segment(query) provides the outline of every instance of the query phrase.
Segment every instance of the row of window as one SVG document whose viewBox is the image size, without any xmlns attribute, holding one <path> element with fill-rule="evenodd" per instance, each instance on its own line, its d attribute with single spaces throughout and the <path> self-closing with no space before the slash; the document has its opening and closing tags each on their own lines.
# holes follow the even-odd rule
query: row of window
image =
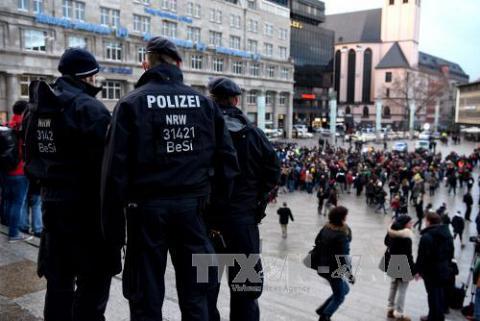
<svg viewBox="0 0 480 321">
<path fill-rule="evenodd" d="M 85 20 L 85 2 L 70 0 L 62 0 L 62 7 L 63 17 L 68 19 Z M 100 23 L 107 26 L 120 27 L 120 10 L 102 7 L 100 9 Z M 150 32 L 150 17 L 133 14 L 133 30 L 137 32 Z M 30 11 L 30 3 L 32 3 L 34 13 L 42 13 L 44 10 L 44 0 L 18 0 L 18 9 L 24 11 Z M 187 15 L 196 18 L 201 18 L 201 5 L 197 3 L 187 2 Z M 220 10 L 212 7 L 209 12 L 209 21 L 221 25 L 223 21 L 222 17 L 224 13 Z M 234 29 L 242 29 L 241 15 L 230 14 L 229 19 L 230 27 Z M 160 3 L 162 9 L 170 11 L 176 11 L 177 7 L 177 0 L 161 0 Z M 254 33 L 258 33 L 259 22 L 253 19 L 249 19 L 247 25 L 247 31 Z M 272 24 L 265 22 L 263 31 L 264 35 L 273 37 L 276 30 Z M 286 28 L 278 28 L 278 38 L 281 40 L 288 40 L 288 34 L 289 30 Z M 177 27 L 173 27 L 172 22 L 163 22 L 172 29 Z M 177 33 L 172 31 L 170 32 L 175 35 Z"/>
<path fill-rule="evenodd" d="M 263 76 L 269 78 L 277 78 L 284 80 L 288 80 L 290 76 L 290 69 L 286 67 L 277 68 L 277 66 L 271 65 L 264 65 L 259 63 L 251 62 L 247 64 L 245 61 L 233 61 L 230 65 L 230 72 L 237 75 L 241 75 L 246 74 L 250 76 L 257 77 Z M 200 70 L 207 69 L 206 57 L 200 54 L 195 54 L 190 57 L 190 68 L 193 70 Z M 224 57 L 212 57 L 210 67 L 211 71 L 221 73 L 227 72 L 227 63 Z"/>
<path fill-rule="evenodd" d="M 27 29 L 24 33 L 24 49 L 29 50 L 42 52 L 46 52 L 47 32 L 31 29 Z M 175 38 L 177 28 L 175 23 L 165 21 L 162 25 L 161 33 L 163 36 Z M 222 33 L 214 31 L 209 31 L 209 44 L 216 46 L 223 46 Z M 79 47 L 86 48 L 86 42 L 85 38 L 76 36 L 70 36 L 68 42 L 68 47 Z M 200 28 L 187 27 L 187 39 L 195 42 L 200 41 Z M 146 32 L 150 26 L 149 21 L 148 23 L 139 16 L 134 15 L 134 27 Z M 228 46 L 233 49 L 241 50 L 241 37 L 230 35 Z M 273 44 L 264 42 L 263 55 L 267 57 L 274 57 L 274 49 Z M 288 47 L 278 46 L 278 58 L 285 60 L 289 58 Z M 250 39 L 247 42 L 247 51 L 258 53 L 258 41 Z M 120 42 L 113 42 L 109 45 L 118 51 L 122 50 Z M 118 60 L 122 60 L 121 54 L 107 59 Z"/>
<path fill-rule="evenodd" d="M 391 118 L 391 110 L 389 106 L 383 106 L 382 109 L 382 117 L 387 119 Z M 369 118 L 370 116 L 370 110 L 368 106 L 364 106 L 362 112 L 362 118 Z M 348 105 L 345 109 L 345 113 L 346 115 L 350 115 L 352 113 L 351 111 L 351 107 L 349 106 Z"/>
<path fill-rule="evenodd" d="M 256 77 L 264 76 L 270 78 L 279 78 L 284 80 L 288 80 L 290 76 L 290 69 L 286 67 L 277 68 L 277 66 L 252 62 L 248 64 L 248 74 L 247 71 L 247 62 L 243 61 L 235 61 L 231 63 L 230 72 L 240 75 L 245 74 Z M 46 52 L 46 40 L 48 36 L 47 32 L 30 29 L 24 31 L 24 49 L 29 51 Z M 119 42 L 107 39 L 104 43 L 104 59 L 114 61 L 120 61 L 124 60 L 123 49 L 123 45 Z M 77 47 L 86 49 L 88 47 L 87 38 L 76 35 L 69 35 L 67 38 L 67 47 Z M 199 54 L 193 54 L 190 59 L 190 68 L 194 70 L 201 70 L 206 69 L 206 56 Z M 210 67 L 212 71 L 222 73 L 227 71 L 226 67 L 227 63 L 226 59 L 221 57 L 214 57 Z M 137 62 L 144 62 L 146 52 L 144 46 L 137 46 Z"/>
</svg>

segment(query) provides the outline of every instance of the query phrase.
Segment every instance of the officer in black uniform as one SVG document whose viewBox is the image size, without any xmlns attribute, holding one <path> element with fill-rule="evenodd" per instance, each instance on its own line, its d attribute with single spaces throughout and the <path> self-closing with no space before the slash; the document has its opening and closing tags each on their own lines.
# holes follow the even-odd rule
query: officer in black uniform
<svg viewBox="0 0 480 321">
<path fill-rule="evenodd" d="M 44 228 L 41 238 L 38 263 L 38 276 L 46 276 L 47 286 L 44 313 L 44 321 L 103 321 L 109 294 L 111 277 L 121 271 L 120 249 L 111 247 L 102 239 L 100 219 L 100 176 L 105 137 L 111 118 L 110 113 L 102 103 L 94 98 L 101 88 L 95 87 L 95 75 L 99 70 L 99 65 L 92 54 L 82 49 L 67 49 L 61 58 L 58 69 L 62 75 L 51 87 L 44 81 L 34 82 L 30 87 L 30 105 L 24 120 L 25 132 L 25 147 L 26 175 L 40 184 L 43 206 L 43 218 Z"/>
<path fill-rule="evenodd" d="M 194 254 L 213 254 L 214 250 L 209 240 L 202 216 L 203 211 L 212 186 L 227 198 L 234 178 L 238 173 L 238 165 L 234 148 L 220 111 L 213 102 L 183 83 L 183 76 L 179 66 L 182 60 L 176 47 L 171 41 L 161 37 L 154 37 L 147 43 L 146 71 L 139 80 L 135 90 L 120 100 L 115 108 L 111 129 L 109 133 L 102 175 L 102 215 L 105 236 L 114 243 L 122 243 L 123 208 L 127 207 L 127 252 L 123 279 L 124 293 L 130 304 L 131 321 L 156 321 L 162 319 L 162 304 L 165 292 L 164 275 L 169 251 L 175 268 L 178 297 L 183 320 L 208 320 L 207 293 L 209 285 L 218 283 L 216 276 L 208 282 L 197 280 L 197 269 L 192 262 Z"/>
<path fill-rule="evenodd" d="M 230 321 L 258 321 L 260 317 L 259 307 L 257 300 L 263 291 L 263 272 L 259 256 L 260 250 L 260 244 L 258 224 L 265 215 L 268 195 L 279 181 L 280 175 L 279 161 L 273 147 L 261 130 L 255 127 L 237 107 L 241 90 L 231 79 L 221 77 L 212 80 L 209 84 L 210 93 L 221 109 L 236 150 L 241 174 L 235 178 L 231 200 L 227 201 L 216 195 L 213 199 L 207 215 L 207 223 L 210 229 L 210 234 L 217 253 L 248 256 L 253 255 L 259 257 L 254 267 L 258 277 L 248 278 L 238 283 L 234 281 L 241 268 L 238 261 L 232 266 L 228 267 L 228 278 L 231 296 Z M 210 321 L 220 321 L 220 316 L 216 306 L 220 284 L 209 293 Z M 243 271 L 242 275 L 252 274 L 252 271 Z"/>
</svg>

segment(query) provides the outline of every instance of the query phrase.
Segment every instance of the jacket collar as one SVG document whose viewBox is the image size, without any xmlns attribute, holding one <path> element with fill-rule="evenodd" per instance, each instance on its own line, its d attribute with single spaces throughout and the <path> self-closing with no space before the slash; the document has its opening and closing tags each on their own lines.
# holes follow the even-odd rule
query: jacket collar
<svg viewBox="0 0 480 321">
<path fill-rule="evenodd" d="M 154 67 L 146 71 L 140 78 L 135 87 L 137 88 L 151 81 L 164 81 L 183 82 L 183 75 L 181 70 L 177 67 L 173 65 L 163 64 Z"/>
<path fill-rule="evenodd" d="M 94 97 L 101 91 L 102 87 L 96 87 L 90 84 L 72 77 L 70 76 L 60 76 L 55 83 L 56 89 L 65 92 L 70 92 L 75 95 L 81 93 L 81 92 L 85 93 L 90 96 Z"/>
</svg>

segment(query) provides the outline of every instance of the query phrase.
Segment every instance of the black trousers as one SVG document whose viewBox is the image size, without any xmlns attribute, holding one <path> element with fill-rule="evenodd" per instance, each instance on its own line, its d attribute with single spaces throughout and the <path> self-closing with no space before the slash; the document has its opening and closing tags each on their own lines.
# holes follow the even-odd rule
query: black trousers
<svg viewBox="0 0 480 321">
<path fill-rule="evenodd" d="M 469 220 L 471 219 L 470 216 L 471 218 L 472 207 L 471 205 L 467 205 L 466 208 L 465 216 L 465 220 Z"/>
<path fill-rule="evenodd" d="M 438 284 L 430 280 L 424 280 L 427 293 L 428 297 L 428 304 L 429 308 L 428 321 L 444 321 L 445 319 L 444 312 L 445 314 L 445 308 L 447 303 L 445 299 L 445 285 Z"/>
<path fill-rule="evenodd" d="M 258 300 L 263 290 L 263 271 L 260 257 L 254 267 L 256 273 L 261 276 L 260 282 L 250 282 L 251 280 L 241 283 L 235 282 L 235 277 L 240 273 L 240 267 L 237 263 L 232 267 L 228 268 L 228 281 L 230 289 L 230 321 L 260 321 L 260 313 Z M 226 247 L 220 242 L 214 242 L 217 253 L 224 254 L 242 254 L 248 257 L 252 254 L 259 255 L 260 249 L 259 229 L 257 224 L 231 223 L 230 224 L 221 226 L 220 228 Z M 217 302 L 220 288 L 220 283 L 209 291 L 209 305 L 210 321 L 220 321 L 220 315 L 217 306 Z M 243 285 L 248 286 L 249 290 L 242 290 Z"/>
<path fill-rule="evenodd" d="M 162 320 L 162 308 L 165 292 L 164 276 L 167 263 L 167 255 L 169 251 L 175 269 L 177 290 L 182 317 L 182 321 L 208 321 L 207 292 L 210 287 L 218 282 L 216 275 L 211 274 L 206 283 L 197 279 L 197 269 L 193 262 L 193 254 L 209 254 L 213 257 L 214 250 L 208 238 L 205 226 L 201 214 L 202 200 L 195 198 L 184 199 L 151 200 L 139 203 L 138 208 L 128 210 L 127 219 L 127 253 L 123 278 L 124 295 L 129 301 L 132 321 L 157 321 Z"/>
<path fill-rule="evenodd" d="M 42 234 L 39 254 L 38 267 L 39 275 L 47 278 L 47 289 L 45 298 L 44 321 L 105 321 L 104 313 L 108 302 L 111 278 L 118 270 L 114 272 L 113 265 L 120 264 L 120 254 L 118 250 L 118 257 L 102 243 L 99 232 L 93 223 L 99 219 L 97 208 L 79 202 L 43 201 L 43 212 L 44 230 Z"/>
</svg>

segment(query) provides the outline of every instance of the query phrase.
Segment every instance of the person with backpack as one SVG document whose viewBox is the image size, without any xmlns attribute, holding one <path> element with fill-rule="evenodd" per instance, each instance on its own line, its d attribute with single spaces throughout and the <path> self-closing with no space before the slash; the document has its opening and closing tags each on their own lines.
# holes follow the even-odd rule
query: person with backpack
<svg viewBox="0 0 480 321">
<path fill-rule="evenodd" d="M 95 86 L 95 75 L 101 70 L 94 56 L 86 50 L 78 48 L 71 48 L 66 50 L 60 58 L 58 69 L 61 75 L 52 86 L 43 81 L 33 82 L 30 86 L 30 105 L 25 116 L 25 148 L 26 172 L 31 179 L 39 182 L 41 191 L 44 229 L 41 236 L 38 260 L 38 275 L 47 279 L 44 312 L 44 321 L 98 321 L 105 320 L 104 315 L 108 300 L 112 276 L 121 272 L 120 245 L 106 242 L 101 233 L 100 200 L 100 174 L 106 133 L 111 119 L 109 111 L 95 96 L 102 89 Z"/>
<path fill-rule="evenodd" d="M 387 318 L 393 318 L 397 321 L 410 321 L 411 319 L 404 314 L 404 309 L 406 294 L 409 283 L 415 274 L 414 269 L 414 262 L 412 252 L 412 246 L 413 234 L 412 230 L 413 222 L 411 217 L 407 215 L 402 215 L 397 217 L 389 229 L 384 242 L 387 248 L 384 258 L 384 264 L 383 269 L 391 279 L 390 293 L 388 300 L 388 307 Z M 390 262 L 395 263 L 390 267 Z M 403 265 L 406 261 L 407 265 Z M 401 270 L 402 267 L 406 269 Z"/>
<path fill-rule="evenodd" d="M 273 147 L 263 132 L 252 124 L 244 113 L 237 107 L 241 93 L 240 87 L 230 79 L 223 77 L 211 79 L 208 85 L 209 90 L 213 99 L 219 106 L 236 150 L 240 172 L 234 181 L 231 200 L 225 200 L 214 194 L 211 201 L 211 205 L 207 212 L 206 219 L 216 252 L 240 255 L 244 255 L 254 259 L 254 269 L 260 276 L 263 272 L 261 260 L 258 256 L 260 252 L 259 224 L 265 215 L 264 197 L 279 183 L 280 171 L 279 161 Z M 235 277 L 240 271 L 240 266 L 228 267 L 228 281 L 230 288 L 230 321 L 260 321 L 260 314 L 258 300 L 263 290 L 263 276 L 256 280 L 236 281 Z M 213 286 L 208 297 L 209 313 L 209 321 L 220 321 L 220 316 L 217 306 L 220 284 Z"/>
<path fill-rule="evenodd" d="M 352 273 L 351 261 L 349 256 L 350 254 L 350 244 L 352 240 L 352 233 L 350 228 L 346 222 L 348 213 L 348 209 L 342 206 L 338 206 L 331 209 L 328 216 L 328 222 L 319 232 L 315 240 L 315 246 L 320 253 L 318 274 L 327 280 L 332 290 L 332 294 L 316 311 L 319 316 L 319 321 L 330 321 L 332 316 L 344 301 L 349 291 L 348 283 L 354 284 L 355 278 Z"/>
<path fill-rule="evenodd" d="M 2 156 L 2 162 L 6 171 L 5 182 L 5 190 L 6 214 L 8 218 L 9 230 L 8 234 L 10 243 L 31 239 L 32 237 L 24 234 L 20 232 L 20 226 L 23 219 L 26 215 L 26 203 L 28 188 L 28 180 L 25 174 L 24 169 L 22 128 L 23 114 L 27 107 L 28 101 L 18 100 L 13 107 L 13 117 L 9 123 L 10 133 L 12 135 L 11 140 L 13 144 Z"/>
</svg>

